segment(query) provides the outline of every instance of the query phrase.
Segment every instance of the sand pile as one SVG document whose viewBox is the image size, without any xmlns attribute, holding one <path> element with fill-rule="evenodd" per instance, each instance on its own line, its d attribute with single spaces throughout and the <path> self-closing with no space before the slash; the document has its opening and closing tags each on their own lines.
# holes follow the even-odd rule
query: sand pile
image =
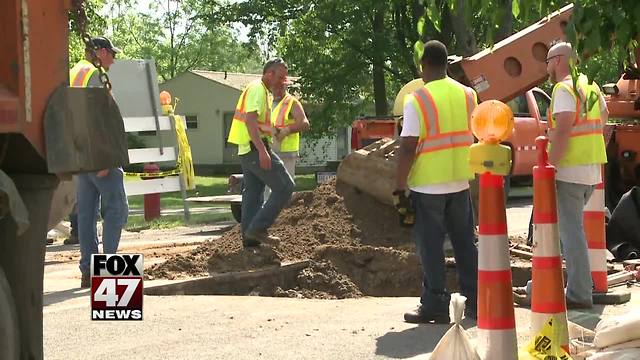
<svg viewBox="0 0 640 360">
<path fill-rule="evenodd" d="M 312 266 L 301 273 L 295 290 L 260 289 L 263 295 L 274 291 L 273 295 L 284 296 L 334 298 L 361 296 L 362 287 L 366 288 L 365 294 L 374 293 L 376 288 L 387 286 L 404 288 L 408 281 L 415 287 L 419 287 L 419 266 L 412 252 L 413 246 L 409 229 L 400 227 L 395 209 L 379 203 L 374 199 L 349 187 L 338 184 L 334 181 L 318 186 L 314 191 L 294 193 L 289 207 L 283 210 L 274 226 L 270 229 L 270 233 L 281 238 L 281 243 L 274 245 L 264 245 L 259 248 L 244 249 L 241 244 L 240 225 L 236 226 L 218 239 L 206 242 L 188 254 L 175 256 L 164 263 L 155 266 L 145 272 L 149 278 L 181 278 L 236 271 L 251 270 L 293 261 L 313 259 Z M 407 280 L 404 269 L 416 274 Z"/>
</svg>

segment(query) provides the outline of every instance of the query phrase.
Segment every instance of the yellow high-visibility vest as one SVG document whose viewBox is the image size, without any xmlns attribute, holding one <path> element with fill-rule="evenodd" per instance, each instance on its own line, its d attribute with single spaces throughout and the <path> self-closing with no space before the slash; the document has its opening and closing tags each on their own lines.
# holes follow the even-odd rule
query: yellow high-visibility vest
<svg viewBox="0 0 640 360">
<path fill-rule="evenodd" d="M 419 116 L 420 124 L 420 134 L 416 154 L 408 179 L 408 185 L 412 187 L 466 180 L 474 178 L 469 163 L 469 146 L 473 144 L 474 139 L 469 126 L 471 113 L 477 104 L 475 92 L 470 88 L 465 86 L 450 78 L 446 78 L 430 82 L 406 98 L 416 110 Z"/>
<path fill-rule="evenodd" d="M 246 124 L 246 105 L 247 95 L 250 90 L 256 86 L 261 87 L 264 92 L 265 100 L 264 109 L 263 113 L 258 116 L 257 121 L 261 137 L 271 141 L 271 135 L 265 130 L 271 126 L 270 111 L 271 113 L 269 93 L 261 79 L 249 83 L 246 88 L 242 91 L 241 95 L 237 103 L 227 142 L 238 145 L 238 154 L 242 155 L 249 152 L 251 139 Z"/>
<path fill-rule="evenodd" d="M 272 111 L 271 117 L 272 117 L 275 127 L 281 129 L 296 122 L 291 113 L 293 107 L 297 102 L 299 105 L 299 100 L 287 93 L 280 101 Z M 297 131 L 285 137 L 282 141 L 280 147 L 280 152 L 295 152 L 299 151 L 300 135 Z"/>
<path fill-rule="evenodd" d="M 98 70 L 92 63 L 88 61 L 83 59 L 74 65 L 70 71 L 70 87 L 87 87 L 89 81 L 92 75 Z"/>
<path fill-rule="evenodd" d="M 600 91 L 598 87 L 595 83 L 589 84 L 586 76 L 581 74 L 578 79 L 577 84 L 578 88 L 577 95 L 574 89 L 572 81 L 570 76 L 559 82 L 554 86 L 552 94 L 551 105 L 549 108 L 549 126 L 551 130 L 557 127 L 557 121 L 553 115 L 553 106 L 558 89 L 564 88 L 574 99 L 576 104 L 575 119 L 571 131 L 566 153 L 559 162 L 557 166 L 564 167 L 593 164 L 602 164 L 607 162 L 606 149 L 603 132 L 604 125 L 601 118 L 600 98 Z M 589 110 L 590 96 L 597 96 L 597 100 L 592 105 Z M 554 145 L 550 143 L 550 148 Z"/>
</svg>

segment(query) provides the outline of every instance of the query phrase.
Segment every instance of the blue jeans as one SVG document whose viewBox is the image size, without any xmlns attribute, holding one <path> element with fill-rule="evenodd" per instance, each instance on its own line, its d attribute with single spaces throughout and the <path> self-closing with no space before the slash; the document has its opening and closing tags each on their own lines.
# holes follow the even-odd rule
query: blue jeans
<svg viewBox="0 0 640 360">
<path fill-rule="evenodd" d="M 421 298 L 421 304 L 428 309 L 443 309 L 447 312 L 450 297 L 445 285 L 445 266 L 443 246 L 446 232 L 448 233 L 452 243 L 460 287 L 462 295 L 467 297 L 467 308 L 474 313 L 477 308 L 477 292 L 478 252 L 475 242 L 473 213 L 469 190 L 465 190 L 460 192 L 448 194 L 426 194 L 411 191 L 411 195 L 416 211 L 416 219 L 413 229 L 413 237 L 416 244 L 416 250 L 420 258 L 423 270 L 423 292 Z"/>
<path fill-rule="evenodd" d="M 97 177 L 95 172 L 78 174 L 76 177 L 78 233 L 81 254 L 80 261 L 80 269 L 83 274 L 88 274 L 92 254 L 98 254 L 98 244 L 96 224 L 97 220 L 97 209 L 100 203 L 103 220 L 103 229 L 102 240 L 104 253 L 110 254 L 116 253 L 119 243 L 122 229 L 127 222 L 128 214 L 128 204 L 124 186 L 122 168 L 112 168 L 105 177 Z"/>
<path fill-rule="evenodd" d="M 590 268 L 588 248 L 583 223 L 583 210 L 596 186 L 556 181 L 558 225 L 562 254 L 566 263 L 567 279 L 566 293 L 567 301 L 576 302 L 582 304 L 592 304 L 592 291 L 593 285 Z M 531 280 L 527 285 L 527 293 L 531 294 Z"/>
<path fill-rule="evenodd" d="M 77 237 L 78 228 L 77 230 L 78 224 L 77 205 L 77 201 L 69 215 L 70 223 L 70 234 L 71 236 L 76 235 Z"/>
<path fill-rule="evenodd" d="M 271 161 L 271 170 L 265 170 L 260 167 L 259 156 L 255 149 L 250 152 L 240 156 L 240 160 L 243 173 L 244 186 L 242 200 L 242 213 L 241 226 L 243 234 L 252 233 L 259 231 L 265 231 L 272 225 L 283 208 L 288 204 L 294 189 L 294 181 L 285 168 L 280 158 L 274 153 L 270 151 Z M 265 185 L 271 189 L 271 193 L 268 199 L 264 204 L 262 202 Z"/>
</svg>

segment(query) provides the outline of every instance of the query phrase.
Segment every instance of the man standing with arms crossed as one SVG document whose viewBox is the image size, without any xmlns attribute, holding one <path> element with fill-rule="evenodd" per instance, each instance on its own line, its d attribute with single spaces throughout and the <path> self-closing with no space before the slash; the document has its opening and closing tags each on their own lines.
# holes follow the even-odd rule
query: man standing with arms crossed
<svg viewBox="0 0 640 360">
<path fill-rule="evenodd" d="M 604 98 L 596 84 L 589 84 L 585 75 L 579 74 L 575 87 L 570 72 L 570 66 L 577 58 L 570 43 L 562 42 L 551 47 L 547 56 L 547 71 L 551 80 L 555 83 L 552 94 L 549 122 L 549 163 L 557 167 L 556 180 L 558 223 L 562 254 L 565 259 L 567 268 L 566 299 L 568 308 L 592 308 L 592 284 L 587 244 L 583 224 L 583 210 L 597 184 L 601 182 L 601 167 L 606 161 L 606 150 L 603 133 L 603 126 L 608 118 L 608 112 Z M 530 283 L 526 288 L 515 288 L 516 302 L 522 305 L 529 305 Z"/>
<path fill-rule="evenodd" d="M 268 229 L 275 221 L 280 212 L 290 200 L 294 186 L 293 179 L 287 172 L 282 161 L 271 149 L 272 137 L 276 132 L 271 123 L 271 102 L 268 89 L 284 86 L 288 73 L 287 64 L 281 59 L 277 58 L 268 61 L 264 66 L 262 78 L 250 83 L 239 98 L 229 134 L 228 142 L 238 145 L 238 152 L 243 173 L 244 187 L 242 197 L 242 215 L 241 224 L 243 239 L 243 246 L 248 247 L 259 246 L 261 242 L 277 242 L 279 238 L 268 235 Z M 262 200 L 265 185 L 270 187 L 272 192 L 263 207 Z"/>
<path fill-rule="evenodd" d="M 398 161 L 395 196 L 400 204 L 408 204 L 412 201 L 416 211 L 413 236 L 423 269 L 423 292 L 420 300 L 421 304 L 415 311 L 405 313 L 404 320 L 413 323 L 449 323 L 449 306 L 450 296 L 445 286 L 445 268 L 443 246 L 445 232 L 449 234 L 453 246 L 461 291 L 467 298 L 467 316 L 476 319 L 477 307 L 477 283 L 478 253 L 474 243 L 474 226 L 473 213 L 469 191 L 469 181 L 473 176 L 469 163 L 469 148 L 474 139 L 469 127 L 471 113 L 477 104 L 477 98 L 474 91 L 447 76 L 447 49 L 441 42 L 433 40 L 426 43 L 422 60 L 424 87 L 405 98 L 404 119 Z M 406 194 L 407 189 L 411 190 L 409 199 Z"/>
<path fill-rule="evenodd" d="M 82 274 L 81 287 L 91 287 L 89 271 L 91 255 L 98 253 L 98 242 L 96 225 L 98 205 L 102 204 L 101 212 L 103 217 L 103 233 L 102 240 L 104 253 L 112 254 L 117 252 L 122 230 L 127 221 L 128 215 L 128 204 L 123 181 L 123 171 L 120 167 L 93 172 L 76 174 L 76 196 L 78 236 L 81 254 L 79 267 Z M 85 49 L 85 59 L 78 62 L 70 71 L 70 87 L 98 87 L 102 86 L 97 68 L 90 62 L 91 56 L 90 49 Z M 92 39 L 96 54 L 100 60 L 104 71 L 108 71 L 120 50 L 113 45 L 110 40 L 104 37 L 97 37 Z"/>
</svg>

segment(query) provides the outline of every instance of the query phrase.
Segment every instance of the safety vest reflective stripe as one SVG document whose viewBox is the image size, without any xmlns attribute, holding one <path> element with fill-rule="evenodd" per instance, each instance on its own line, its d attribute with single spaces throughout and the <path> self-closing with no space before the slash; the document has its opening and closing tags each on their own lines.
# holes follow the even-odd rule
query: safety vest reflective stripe
<svg viewBox="0 0 640 360">
<path fill-rule="evenodd" d="M 475 97 L 473 93 L 470 88 L 465 88 L 464 91 L 465 91 L 466 99 L 467 110 L 467 114 L 471 114 L 477 105 L 476 104 Z"/>
<path fill-rule="evenodd" d="M 571 130 L 571 136 L 579 136 L 589 134 L 602 134 L 603 130 L 603 127 L 600 119 L 592 119 L 586 122 L 574 125 Z"/>
<path fill-rule="evenodd" d="M 233 119 L 243 123 L 247 120 L 245 109 L 246 105 L 246 101 L 248 90 L 247 92 L 248 87 L 241 93 L 240 105 L 235 111 Z M 261 122 L 258 118 L 258 123 L 270 124 L 270 113 L 268 110 L 265 115 L 265 122 Z M 265 87 L 265 97 L 269 97 L 268 96 L 266 89 Z"/>
<path fill-rule="evenodd" d="M 439 134 L 438 112 L 432 97 L 427 88 L 422 88 L 415 93 L 415 97 L 424 115 L 424 123 L 427 134 L 425 138 L 421 139 L 416 150 L 416 154 L 463 146 L 470 146 L 474 140 L 472 133 L 469 131 L 462 131 Z M 467 114 L 470 114 L 475 108 L 475 99 L 473 94 L 469 89 L 465 88 Z"/>
<path fill-rule="evenodd" d="M 293 100 L 292 96 L 290 94 L 286 94 L 284 98 L 280 102 L 278 105 L 279 110 L 277 113 L 275 121 L 275 128 L 283 128 L 287 125 L 286 120 L 291 109 L 292 104 Z"/>
<path fill-rule="evenodd" d="M 243 91 L 241 95 L 241 104 L 239 108 L 236 108 L 233 119 L 244 123 L 246 120 L 246 115 L 244 111 L 245 108 L 247 91 Z"/>
<path fill-rule="evenodd" d="M 555 101 L 559 91 L 564 90 L 575 100 L 575 116 L 571 128 L 566 152 L 562 159 L 558 162 L 557 167 L 569 167 L 578 165 L 597 164 L 606 163 L 606 148 L 603 133 L 604 124 L 600 115 L 600 91 L 596 84 L 589 84 L 587 76 L 580 74 L 576 82 L 576 89 L 574 90 L 572 78 L 569 76 L 554 86 L 551 102 L 549 127 L 553 131 L 557 126 L 557 120 L 553 114 Z M 596 103 L 591 103 L 595 96 Z M 553 141 L 549 146 L 553 148 Z"/>
<path fill-rule="evenodd" d="M 87 87 L 89 81 L 91 77 L 97 70 L 89 61 L 85 60 L 80 60 L 70 71 L 70 87 Z"/>
<path fill-rule="evenodd" d="M 416 153 L 430 152 L 450 148 L 473 145 L 474 139 L 470 132 L 466 131 L 461 131 L 459 132 L 449 133 L 434 137 L 426 138 L 417 145 Z"/>
<path fill-rule="evenodd" d="M 425 87 L 423 87 L 415 93 L 415 97 L 424 115 L 424 123 L 427 135 L 427 137 L 436 135 L 439 133 L 438 116 L 438 111 L 432 96 Z"/>
<path fill-rule="evenodd" d="M 580 99 L 574 92 L 572 86 L 568 85 L 565 80 L 559 83 L 559 87 L 564 87 L 569 94 L 573 97 L 576 103 L 576 117 L 570 133 L 571 137 L 594 134 L 602 134 L 604 128 L 600 117 L 594 118 L 589 118 L 587 114 L 589 112 L 582 113 L 583 99 L 586 99 L 586 95 L 583 88 L 579 86 L 578 91 L 580 95 Z M 552 129 L 556 127 L 555 121 L 551 121 L 550 126 Z"/>
<path fill-rule="evenodd" d="M 88 67 L 84 67 L 78 71 L 71 83 L 71 86 L 76 87 L 86 87 L 86 82 L 88 81 L 89 73 L 90 75 L 92 69 Z"/>
</svg>

